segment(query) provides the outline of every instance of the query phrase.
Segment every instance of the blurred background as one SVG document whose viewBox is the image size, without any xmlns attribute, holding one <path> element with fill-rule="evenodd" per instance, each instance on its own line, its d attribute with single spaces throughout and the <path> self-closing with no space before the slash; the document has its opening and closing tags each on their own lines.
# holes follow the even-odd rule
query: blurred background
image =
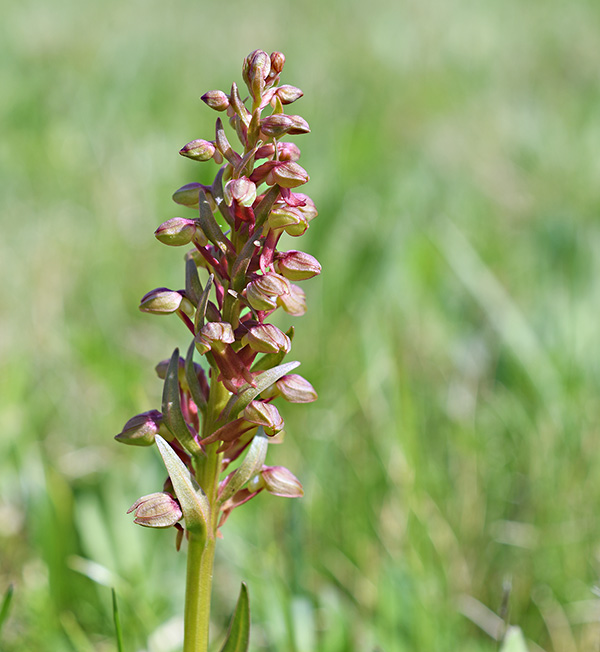
<svg viewBox="0 0 600 652">
<path fill-rule="evenodd" d="M 304 483 L 306 498 L 292 502 L 263 494 L 230 517 L 218 550 L 214 596 L 213 643 L 221 642 L 242 579 L 249 584 L 253 619 L 252 650 L 303 652 L 494 651 L 505 620 L 522 628 L 532 652 L 598 651 L 600 644 L 600 602 L 595 588 L 600 570 L 600 379 L 598 342 L 600 251 L 600 4 L 592 0 L 487 0 L 408 0 L 255 2 L 8 0 L 0 22 L 0 218 L 4 235 L 0 243 L 0 593 L 13 583 L 16 592 L 0 646 L 6 652 L 115 651 L 110 586 L 117 588 L 127 651 L 177 651 L 183 601 L 185 556 L 174 549 L 174 533 L 139 529 L 124 512 L 139 496 L 161 489 L 164 473 L 155 450 L 120 447 L 112 439 L 131 415 L 160 406 L 161 385 L 153 366 L 189 340 L 180 321 L 138 313 L 140 296 L 156 286 L 183 286 L 182 251 L 161 246 L 152 235 L 158 224 L 182 211 L 169 199 L 183 183 L 209 180 L 217 169 L 181 158 L 177 150 L 193 138 L 213 138 L 215 114 L 198 99 L 206 91 L 241 83 L 241 59 L 255 48 L 283 51 L 288 59 L 281 81 L 301 87 L 306 94 L 293 108 L 310 122 L 312 134 L 295 138 L 312 179 L 307 189 L 321 213 L 303 239 L 286 243 L 314 254 L 325 268 L 322 276 L 305 283 L 310 311 L 300 320 L 282 316 L 280 326 L 296 325 L 293 355 L 321 397 L 311 406 L 283 405 L 287 443 L 270 449 L 269 463 L 288 465 Z"/>
</svg>

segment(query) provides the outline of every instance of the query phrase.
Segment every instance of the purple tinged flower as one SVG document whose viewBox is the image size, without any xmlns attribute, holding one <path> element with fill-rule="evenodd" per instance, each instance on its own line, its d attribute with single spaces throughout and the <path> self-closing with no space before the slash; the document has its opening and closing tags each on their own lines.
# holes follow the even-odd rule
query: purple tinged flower
<svg viewBox="0 0 600 652">
<path fill-rule="evenodd" d="M 281 85 L 276 89 L 276 93 L 280 100 L 283 105 L 290 104 L 297 100 L 303 96 L 303 91 L 296 87 L 289 85 Z"/>
<path fill-rule="evenodd" d="M 294 143 L 288 142 L 279 142 L 277 145 L 278 152 L 280 161 L 295 161 L 299 159 L 301 154 L 300 149 Z"/>
<path fill-rule="evenodd" d="M 196 230 L 196 224 L 195 220 L 187 219 L 180 217 L 176 217 L 168 220 L 161 224 L 155 231 L 155 237 L 164 244 L 171 246 L 181 246 L 189 244 L 194 237 Z"/>
<path fill-rule="evenodd" d="M 291 349 L 291 342 L 288 336 L 275 326 L 271 324 L 260 324 L 249 329 L 247 333 L 242 338 L 242 345 L 248 345 L 255 351 L 263 353 L 276 353 L 281 352 L 288 353 Z"/>
<path fill-rule="evenodd" d="M 290 292 L 290 283 L 283 277 L 274 273 L 269 273 L 255 277 L 253 281 L 249 283 L 246 289 L 246 297 L 251 306 L 257 310 L 269 311 L 277 307 L 277 298 Z"/>
<path fill-rule="evenodd" d="M 176 203 L 192 208 L 199 208 L 199 192 L 203 187 L 203 185 L 199 183 L 189 183 L 180 188 L 173 193 L 172 198 Z"/>
<path fill-rule="evenodd" d="M 147 527 L 160 528 L 166 528 L 175 525 L 183 516 L 179 503 L 169 494 L 165 492 L 158 492 L 149 495 L 143 496 L 134 503 L 127 512 L 128 514 L 135 511 L 134 523 Z"/>
<path fill-rule="evenodd" d="M 150 446 L 154 443 L 155 437 L 161 430 L 161 426 L 163 418 L 162 413 L 156 410 L 151 410 L 135 416 L 128 420 L 119 434 L 115 436 L 116 440 L 125 444 L 139 446 Z"/>
<path fill-rule="evenodd" d="M 304 493 L 301 483 L 287 468 L 280 466 L 263 466 L 260 473 L 264 488 L 270 493 L 277 496 L 292 498 L 302 497 Z"/>
<path fill-rule="evenodd" d="M 317 260 L 309 254 L 299 251 L 292 250 L 285 252 L 281 252 L 276 255 L 275 264 L 275 270 L 282 275 L 290 280 L 295 281 L 309 279 L 321 273 L 321 266 Z"/>
<path fill-rule="evenodd" d="M 290 291 L 288 294 L 277 296 L 277 304 L 283 308 L 285 312 L 293 316 L 302 316 L 306 311 L 306 303 L 304 291 L 298 286 L 294 284 L 290 284 Z"/>
<path fill-rule="evenodd" d="M 193 160 L 204 162 L 212 159 L 216 151 L 216 148 L 213 142 L 201 139 L 197 139 L 188 143 L 179 151 L 180 155 L 184 156 Z"/>
<path fill-rule="evenodd" d="M 291 161 L 284 161 L 274 165 L 267 175 L 265 180 L 268 185 L 272 185 L 277 184 L 283 188 L 295 188 L 309 181 L 310 178 L 308 174 L 298 163 Z"/>
<path fill-rule="evenodd" d="M 278 75 L 282 72 L 285 62 L 285 55 L 280 52 L 276 51 L 270 54 L 270 59 L 272 72 Z"/>
<path fill-rule="evenodd" d="M 277 114 L 273 114 L 265 118 L 260 121 L 260 130 L 266 138 L 279 138 L 284 135 L 287 134 L 294 125 L 294 122 L 291 117 L 281 113 Z"/>
<path fill-rule="evenodd" d="M 202 96 L 201 99 L 203 101 L 211 108 L 217 111 L 225 111 L 229 106 L 229 99 L 227 95 L 223 92 L 219 90 L 212 90 L 214 91 L 209 91 Z"/>
<path fill-rule="evenodd" d="M 288 374 L 276 381 L 275 385 L 280 395 L 287 401 L 293 403 L 309 403 L 317 400 L 318 396 L 313 386 L 308 381 L 298 374 Z"/>
<path fill-rule="evenodd" d="M 205 353 L 214 348 L 218 350 L 222 350 L 226 344 L 230 344 L 234 342 L 235 338 L 231 324 L 224 322 L 207 322 L 196 336 L 196 348 L 201 353 Z"/>
<path fill-rule="evenodd" d="M 167 288 L 157 288 L 145 294 L 142 299 L 139 308 L 141 311 L 153 314 L 170 314 L 180 310 L 189 316 L 193 315 L 195 310 L 193 304 L 186 298 L 182 292 L 174 291 Z"/>
<path fill-rule="evenodd" d="M 231 206 L 234 201 L 243 206 L 247 207 L 251 207 L 256 199 L 257 194 L 256 185 L 246 177 L 241 177 L 237 179 L 232 179 L 225 184 L 224 191 L 224 198 L 227 205 Z"/>
<path fill-rule="evenodd" d="M 252 400 L 243 412 L 243 419 L 258 426 L 263 426 L 265 433 L 269 436 L 273 436 L 282 430 L 285 424 L 277 409 L 273 404 L 256 400 Z"/>
</svg>

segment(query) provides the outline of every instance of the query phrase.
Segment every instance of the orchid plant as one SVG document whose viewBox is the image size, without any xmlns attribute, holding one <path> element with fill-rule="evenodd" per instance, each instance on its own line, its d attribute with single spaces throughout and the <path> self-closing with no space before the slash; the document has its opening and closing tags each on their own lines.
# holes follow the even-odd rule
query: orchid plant
<svg viewBox="0 0 600 652">
<path fill-rule="evenodd" d="M 179 153 L 196 162 L 214 161 L 221 166 L 211 186 L 195 182 L 180 187 L 172 197 L 177 204 L 196 210 L 195 217 L 172 217 L 159 226 L 154 236 L 168 246 L 191 246 L 185 257 L 185 289 L 173 290 L 161 286 L 143 296 L 139 310 L 157 315 L 177 314 L 193 338 L 183 357 L 178 349 L 155 369 L 164 382 L 161 411 L 153 410 L 132 417 L 116 437 L 118 442 L 139 446 L 156 445 L 169 475 L 161 491 L 142 497 L 131 506 L 137 525 L 158 528 L 175 528 L 177 550 L 187 539 L 187 573 L 184 624 L 184 652 L 207 652 L 215 544 L 230 513 L 264 491 L 282 497 L 302 497 L 301 483 L 286 467 L 265 465 L 268 444 L 282 441 L 284 422 L 273 401 L 280 399 L 294 403 L 310 403 L 318 398 L 310 382 L 294 372 L 300 362 L 283 362 L 291 347 L 293 327 L 285 333 L 268 321 L 278 308 L 296 317 L 305 313 L 305 292 L 295 283 L 315 276 L 322 270 L 316 258 L 299 250 L 278 251 L 281 235 L 302 236 L 317 213 L 312 199 L 296 190 L 310 179 L 298 162 L 300 149 L 286 137 L 310 132 L 305 119 L 283 110 L 304 95 L 300 89 L 279 83 L 285 60 L 283 53 L 257 50 L 244 59 L 242 74 L 249 96 L 244 97 L 234 82 L 229 94 L 214 89 L 201 98 L 213 110 L 224 113 L 241 146 L 236 149 L 230 143 L 221 118 L 216 119 L 215 140 L 192 140 Z M 243 584 L 223 652 L 237 652 L 248 649 L 249 617 L 247 590 Z M 196 353 L 204 359 L 204 364 L 194 361 Z"/>
</svg>

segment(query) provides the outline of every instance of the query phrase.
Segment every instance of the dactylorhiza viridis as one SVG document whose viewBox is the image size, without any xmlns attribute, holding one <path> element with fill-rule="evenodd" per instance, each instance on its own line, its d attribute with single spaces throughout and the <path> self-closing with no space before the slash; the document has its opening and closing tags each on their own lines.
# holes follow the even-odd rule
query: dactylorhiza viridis
<svg viewBox="0 0 600 652">
<path fill-rule="evenodd" d="M 169 359 L 159 363 L 155 370 L 164 383 L 161 410 L 151 410 L 132 417 L 115 439 L 134 446 L 157 446 L 169 474 L 161 491 L 141 497 L 131 508 L 135 523 L 148 527 L 176 529 L 177 550 L 187 538 L 187 577 L 184 622 L 184 652 L 207 651 L 210 602 L 215 543 L 230 512 L 265 491 L 276 496 L 296 498 L 304 495 L 300 481 L 286 467 L 265 465 L 269 443 L 281 442 L 284 424 L 276 402 L 309 403 L 318 397 L 310 382 L 294 372 L 300 362 L 283 362 L 291 349 L 293 327 L 285 333 L 269 321 L 278 308 L 296 317 L 306 311 L 304 291 L 296 284 L 319 274 L 322 267 L 312 255 L 297 250 L 279 251 L 281 235 L 302 236 L 317 213 L 313 200 L 298 190 L 310 177 L 299 163 L 300 149 L 286 138 L 310 132 L 307 122 L 298 115 L 285 113 L 285 108 L 303 96 L 301 89 L 279 83 L 285 60 L 283 53 L 255 50 L 243 62 L 242 75 L 248 95 L 233 83 L 230 92 L 209 91 L 201 98 L 208 107 L 222 114 L 240 145 L 231 145 L 221 117 L 217 118 L 214 140 L 191 140 L 178 153 L 196 162 L 214 161 L 221 166 L 212 184 L 188 183 L 173 193 L 174 202 L 189 209 L 189 217 L 171 217 L 155 230 L 156 239 L 169 246 L 190 248 L 185 255 L 185 289 L 174 290 L 160 286 L 143 296 L 139 310 L 158 315 L 177 314 L 193 338 L 183 356 L 177 348 Z M 243 585 L 224 650 L 238 652 L 248 648 L 249 622 L 247 591 Z"/>
</svg>

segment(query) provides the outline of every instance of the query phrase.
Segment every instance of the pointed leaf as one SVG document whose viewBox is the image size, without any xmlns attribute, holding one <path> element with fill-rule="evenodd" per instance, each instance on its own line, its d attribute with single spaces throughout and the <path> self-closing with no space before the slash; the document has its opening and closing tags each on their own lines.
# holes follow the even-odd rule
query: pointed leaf
<svg viewBox="0 0 600 652">
<path fill-rule="evenodd" d="M 200 300 L 203 290 L 199 277 L 196 264 L 192 257 L 188 256 L 186 259 L 186 278 L 185 283 L 186 295 L 196 308 Z"/>
<path fill-rule="evenodd" d="M 240 118 L 246 127 L 248 127 L 250 120 L 250 114 L 249 112 L 243 103 L 239 94 L 237 86 L 234 81 L 231 88 L 230 99 L 230 103 L 236 113 Z"/>
<path fill-rule="evenodd" d="M 221 119 L 219 117 L 216 122 L 216 145 L 218 149 L 228 162 L 235 166 L 239 162 L 240 156 L 238 153 L 233 150 L 226 136 Z"/>
<path fill-rule="evenodd" d="M 262 426 L 260 426 L 250 445 L 242 464 L 236 469 L 228 483 L 224 489 L 219 499 L 221 503 L 223 503 L 245 485 L 250 479 L 260 471 L 264 463 L 266 456 L 268 444 L 268 439 Z"/>
<path fill-rule="evenodd" d="M 250 629 L 250 615 L 248 593 L 246 584 L 242 582 L 239 598 L 229 628 L 227 638 L 220 652 L 247 652 L 249 647 Z"/>
<path fill-rule="evenodd" d="M 14 591 L 14 587 L 11 583 L 7 589 L 2 602 L 2 605 L 0 609 L 0 632 L 1 632 L 3 625 L 6 620 L 8 616 L 11 604 Z"/>
<path fill-rule="evenodd" d="M 258 146 L 260 133 L 260 110 L 256 109 L 252 114 L 252 118 L 249 124 L 247 134 L 247 146 L 250 147 Z"/>
<path fill-rule="evenodd" d="M 211 187 L 210 192 L 221 214 L 230 227 L 234 229 L 235 221 L 227 205 L 224 200 L 224 193 L 222 180 L 225 170 L 225 166 L 222 166 L 219 170 L 216 176 Z"/>
<path fill-rule="evenodd" d="M 112 594 L 113 615 L 113 619 L 114 623 L 117 642 L 117 648 L 118 652 L 124 652 L 123 637 L 120 619 L 117 602 L 116 593 L 114 588 L 111 588 Z"/>
<path fill-rule="evenodd" d="M 165 377 L 162 400 L 162 410 L 164 422 L 170 431 L 177 439 L 190 455 L 204 455 L 203 451 L 191 432 L 182 415 L 180 403 L 180 391 L 178 375 L 179 371 L 179 349 L 175 349 L 169 363 Z"/>
<path fill-rule="evenodd" d="M 208 303 L 210 291 L 212 287 L 214 276 L 215 275 L 211 274 L 208 279 L 206 285 L 202 294 L 199 300 L 195 317 L 195 329 L 197 333 L 200 330 L 204 324 L 204 320 Z"/>
<path fill-rule="evenodd" d="M 173 488 L 182 510 L 187 530 L 194 533 L 203 533 L 208 532 L 209 536 L 213 536 L 208 527 L 210 511 L 210 507 L 208 499 L 189 470 L 171 447 L 159 434 L 155 439 L 160 453 L 173 485 Z"/>
<path fill-rule="evenodd" d="M 186 355 L 185 366 L 185 375 L 193 401 L 200 410 L 205 413 L 207 404 L 198 379 L 194 366 L 193 357 L 195 349 L 195 342 L 193 339 Z"/>
<path fill-rule="evenodd" d="M 226 254 L 229 249 L 234 250 L 231 244 L 224 235 L 220 227 L 216 221 L 204 190 L 202 187 L 199 191 L 199 224 L 209 241 Z"/>
<path fill-rule="evenodd" d="M 265 371 L 254 379 L 255 386 L 247 384 L 240 390 L 238 394 L 231 397 L 223 412 L 223 418 L 227 419 L 230 414 L 236 415 L 242 410 L 257 396 L 280 378 L 299 366 L 300 362 L 295 361 L 286 363 Z"/>
</svg>

